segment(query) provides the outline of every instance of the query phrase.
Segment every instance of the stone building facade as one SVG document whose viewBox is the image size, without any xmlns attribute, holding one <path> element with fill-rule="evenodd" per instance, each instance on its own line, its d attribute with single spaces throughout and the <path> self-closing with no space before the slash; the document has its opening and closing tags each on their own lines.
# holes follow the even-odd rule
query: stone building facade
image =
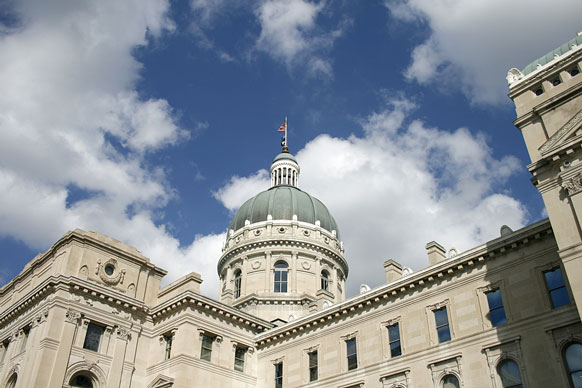
<svg viewBox="0 0 582 388">
<path fill-rule="evenodd" d="M 444 248 L 436 242 L 427 243 L 427 267 L 414 273 L 393 260 L 385 262 L 386 283 L 372 290 L 363 286 L 360 294 L 346 300 L 345 285 L 349 269 L 337 224 L 323 203 L 298 188 L 300 167 L 292 155 L 285 151 L 276 157 L 271 168 L 271 188 L 244 203 L 231 223 L 217 270 L 220 277 L 219 302 L 200 294 L 201 277 L 194 272 L 161 289 L 164 270 L 154 265 L 135 248 L 95 232 L 71 231 L 27 264 L 20 274 L 0 289 L 0 387 L 121 387 L 125 388 L 242 387 L 376 387 L 391 388 L 430 387 L 582 387 L 582 326 L 580 321 L 582 260 L 582 162 L 582 35 L 564 45 L 521 70 L 511 69 L 507 76 L 517 113 L 515 124 L 523 134 L 532 162 L 528 167 L 546 205 L 549 218 L 515 231 L 502 226 L 499 237 L 457 255 L 447 255 Z"/>
</svg>

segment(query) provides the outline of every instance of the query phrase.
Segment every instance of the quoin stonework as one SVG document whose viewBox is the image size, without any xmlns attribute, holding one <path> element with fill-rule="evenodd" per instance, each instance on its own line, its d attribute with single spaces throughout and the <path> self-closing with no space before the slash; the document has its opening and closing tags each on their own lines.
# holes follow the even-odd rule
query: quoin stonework
<svg viewBox="0 0 582 388">
<path fill-rule="evenodd" d="M 32 259 L 16 277 L 0 289 L 0 387 L 184 388 L 189 387 L 240 387 L 251 388 L 312 387 L 455 388 L 466 387 L 582 387 L 582 117 L 582 35 L 578 36 L 523 68 L 508 71 L 509 96 L 516 106 L 515 126 L 522 132 L 531 160 L 532 181 L 542 195 L 549 218 L 515 231 L 501 225 L 499 237 L 464 252 L 447 251 L 436 241 L 426 243 L 427 268 L 414 272 L 391 259 L 385 262 L 386 283 L 372 290 L 363 285 L 358 296 L 346 299 L 345 285 L 351 261 L 345 257 L 339 226 L 323 202 L 300 189 L 300 165 L 286 147 L 271 164 L 271 187 L 245 202 L 231 221 L 217 269 L 220 280 L 219 301 L 200 294 L 201 276 L 193 272 L 162 288 L 161 283 L 166 271 L 154 265 L 135 248 L 100 233 L 77 230 L 68 232 L 46 252 Z"/>
</svg>

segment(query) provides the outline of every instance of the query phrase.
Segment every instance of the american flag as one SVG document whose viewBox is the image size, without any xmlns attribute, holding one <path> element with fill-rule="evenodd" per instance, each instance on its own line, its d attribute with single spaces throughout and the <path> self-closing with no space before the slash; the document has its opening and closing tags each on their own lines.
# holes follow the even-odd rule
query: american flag
<svg viewBox="0 0 582 388">
<path fill-rule="evenodd" d="M 277 132 L 285 132 L 286 128 L 286 123 L 285 120 L 277 130 Z"/>
</svg>

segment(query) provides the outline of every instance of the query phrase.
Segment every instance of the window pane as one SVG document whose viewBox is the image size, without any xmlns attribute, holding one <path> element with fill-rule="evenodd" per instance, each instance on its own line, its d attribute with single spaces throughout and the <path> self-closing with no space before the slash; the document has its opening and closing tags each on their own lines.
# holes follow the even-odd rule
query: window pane
<svg viewBox="0 0 582 388">
<path fill-rule="evenodd" d="M 280 287 L 280 283 L 276 282 L 275 281 L 274 288 L 274 292 L 281 292 Z"/>
<path fill-rule="evenodd" d="M 401 355 L 402 353 L 400 343 L 400 341 L 390 342 L 391 357 L 395 357 Z"/>
<path fill-rule="evenodd" d="M 436 323 L 437 327 L 440 326 L 448 324 L 448 319 L 447 314 L 446 307 L 441 309 L 434 311 Z"/>
<path fill-rule="evenodd" d="M 490 319 L 493 326 L 497 326 L 503 324 L 507 322 L 505 312 L 503 307 L 490 311 Z"/>
<path fill-rule="evenodd" d="M 353 356 L 348 356 L 348 370 L 356 369 L 357 367 L 357 355 L 351 355 Z"/>
<path fill-rule="evenodd" d="M 287 273 L 288 275 L 287 271 L 282 271 L 281 273 L 281 277 L 282 281 L 286 282 L 287 280 Z"/>
<path fill-rule="evenodd" d="M 203 348 L 201 350 L 201 360 L 210 361 L 211 359 L 211 350 Z"/>
<path fill-rule="evenodd" d="M 550 293 L 553 309 L 570 303 L 569 296 L 566 288 L 565 286 L 560 288 L 552 290 Z"/>
<path fill-rule="evenodd" d="M 280 292 L 287 292 L 287 283 L 282 283 L 280 288 Z"/>
<path fill-rule="evenodd" d="M 86 349 L 94 351 L 98 351 L 101 338 L 104 332 L 104 328 L 91 323 L 89 323 L 83 347 Z"/>
<path fill-rule="evenodd" d="M 515 387 L 521 387 L 522 382 L 518 365 L 514 361 L 508 360 L 501 363 L 498 367 L 498 371 L 504 388 Z"/>
<path fill-rule="evenodd" d="M 566 285 L 564 283 L 560 268 L 559 268 L 554 269 L 556 270 L 548 271 L 544 273 L 548 287 L 550 290 L 556 288 Z"/>
<path fill-rule="evenodd" d="M 279 271 L 275 271 L 274 276 L 275 281 L 280 281 L 281 279 L 281 272 Z"/>
<path fill-rule="evenodd" d="M 582 370 L 582 344 L 575 343 L 568 346 L 565 352 L 566 360 L 569 372 L 580 371 Z"/>
<path fill-rule="evenodd" d="M 448 325 L 444 326 L 443 326 L 437 329 L 439 341 L 439 343 L 446 342 L 450 340 L 451 338 L 449 329 Z"/>
<path fill-rule="evenodd" d="M 442 387 L 445 388 L 459 388 L 459 382 L 456 376 L 452 375 L 448 375 L 444 377 L 442 381 Z"/>
<path fill-rule="evenodd" d="M 389 338 L 390 342 L 394 341 L 399 340 L 400 337 L 399 332 L 399 325 L 397 324 L 393 325 L 388 327 L 389 334 Z"/>
<path fill-rule="evenodd" d="M 503 306 L 503 304 L 500 290 L 494 290 L 496 291 L 487 292 L 486 294 L 488 302 L 489 307 L 491 310 Z"/>
<path fill-rule="evenodd" d="M 347 341 L 346 340 L 347 349 L 347 353 L 348 355 L 353 354 L 355 354 L 357 350 L 356 349 L 356 341 L 355 339 L 351 339 Z"/>
<path fill-rule="evenodd" d="M 76 387 L 83 388 L 92 388 L 93 386 L 92 382 L 90 378 L 84 375 L 79 375 L 75 377 L 71 381 L 70 385 L 73 387 L 78 388 Z"/>
</svg>

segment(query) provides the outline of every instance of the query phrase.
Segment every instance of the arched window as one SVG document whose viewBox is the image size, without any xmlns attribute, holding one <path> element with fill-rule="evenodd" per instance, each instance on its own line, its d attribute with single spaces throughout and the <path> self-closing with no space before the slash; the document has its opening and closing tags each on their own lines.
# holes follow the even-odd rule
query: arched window
<svg viewBox="0 0 582 388">
<path fill-rule="evenodd" d="M 572 343 L 565 348 L 564 355 L 565 361 L 569 376 L 572 387 L 577 388 L 582 388 L 582 344 L 578 343 Z"/>
<path fill-rule="evenodd" d="M 238 270 L 235 272 L 234 279 L 234 296 L 235 298 L 239 298 L 241 295 L 241 294 L 242 274 L 240 270 Z"/>
<path fill-rule="evenodd" d="M 287 292 L 288 286 L 288 264 L 282 261 L 278 261 L 280 262 L 275 263 L 274 280 L 274 292 Z"/>
<path fill-rule="evenodd" d="M 328 290 L 329 282 L 329 276 L 328 272 L 324 270 L 324 271 L 321 272 L 321 289 L 324 290 Z"/>
<path fill-rule="evenodd" d="M 17 380 L 17 375 L 15 372 L 10 378 L 7 383 L 6 388 L 14 388 L 16 384 Z"/>
<path fill-rule="evenodd" d="M 455 375 L 449 374 L 445 376 L 442 378 L 441 383 L 442 388 L 460 388 L 459 380 L 458 379 Z"/>
<path fill-rule="evenodd" d="M 501 380 L 503 388 L 523 388 L 520 372 L 517 363 L 511 360 L 505 360 L 498 365 L 497 370 Z"/>
<path fill-rule="evenodd" d="M 91 377 L 83 373 L 81 373 L 73 376 L 70 381 L 69 385 L 74 388 L 93 388 L 94 386 Z"/>
</svg>

